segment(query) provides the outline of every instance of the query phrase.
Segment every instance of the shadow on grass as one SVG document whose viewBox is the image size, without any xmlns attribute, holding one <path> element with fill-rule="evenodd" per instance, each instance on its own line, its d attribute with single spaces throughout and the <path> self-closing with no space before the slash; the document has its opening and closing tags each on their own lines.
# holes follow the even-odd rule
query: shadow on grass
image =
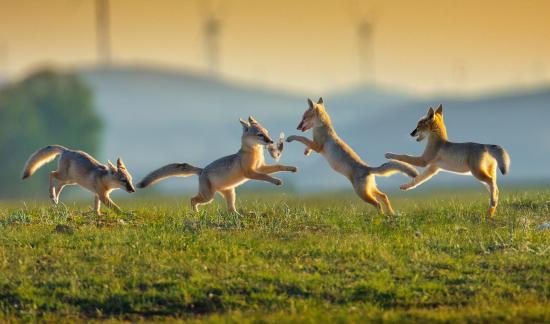
<svg viewBox="0 0 550 324">
<path fill-rule="evenodd" d="M 386 308 L 395 307 L 397 304 L 397 297 L 395 293 L 391 291 L 384 291 L 371 286 L 361 284 L 354 287 L 351 292 L 349 297 L 351 301 L 356 301 L 369 302 L 380 306 Z"/>
<path fill-rule="evenodd" d="M 223 311 L 224 307 L 220 298 L 213 298 L 208 295 L 202 298 L 196 298 L 189 303 L 185 303 L 182 297 L 166 296 L 161 296 L 157 295 L 144 297 L 145 300 L 141 300 L 137 301 L 135 296 L 124 294 L 114 294 L 102 300 L 91 298 L 76 297 L 68 296 L 64 298 L 64 302 L 76 307 L 80 310 L 80 314 L 89 318 L 104 318 L 116 316 L 127 317 L 134 315 L 146 318 L 158 316 L 176 316 L 205 315 Z"/>
</svg>

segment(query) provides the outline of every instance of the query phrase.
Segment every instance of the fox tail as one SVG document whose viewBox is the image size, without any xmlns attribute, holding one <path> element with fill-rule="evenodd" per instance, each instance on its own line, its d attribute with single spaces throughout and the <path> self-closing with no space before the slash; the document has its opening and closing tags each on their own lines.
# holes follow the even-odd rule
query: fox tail
<svg viewBox="0 0 550 324">
<path fill-rule="evenodd" d="M 489 154 L 495 158 L 497 160 L 498 166 L 502 174 L 505 175 L 509 172 L 510 162 L 510 157 L 508 153 L 505 149 L 500 146 L 496 145 L 490 145 L 489 148 Z"/>
<path fill-rule="evenodd" d="M 417 170 L 409 164 L 397 161 L 391 161 L 383 164 L 377 167 L 370 167 L 370 173 L 381 176 L 388 176 L 392 175 L 396 173 L 401 173 L 407 175 L 412 178 L 415 178 L 418 174 Z"/>
<path fill-rule="evenodd" d="M 174 163 L 162 167 L 148 174 L 144 179 L 139 182 L 137 186 L 140 188 L 144 188 L 150 185 L 170 177 L 185 177 L 193 175 L 197 175 L 201 173 L 203 169 L 198 168 L 186 163 Z"/>
<path fill-rule="evenodd" d="M 49 145 L 39 150 L 32 155 L 28 160 L 25 165 L 22 176 L 22 179 L 25 179 L 31 176 L 37 170 L 45 164 L 51 161 L 68 149 L 58 145 Z"/>
</svg>

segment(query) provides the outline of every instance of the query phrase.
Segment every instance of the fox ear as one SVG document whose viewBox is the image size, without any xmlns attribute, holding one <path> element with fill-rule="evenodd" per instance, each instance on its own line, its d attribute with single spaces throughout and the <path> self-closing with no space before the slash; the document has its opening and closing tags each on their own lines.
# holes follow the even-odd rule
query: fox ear
<svg viewBox="0 0 550 324">
<path fill-rule="evenodd" d="M 249 123 L 252 124 L 257 123 L 257 121 L 251 116 L 249 116 L 248 119 Z"/>
<path fill-rule="evenodd" d="M 443 108 L 441 103 L 437 108 L 437 109 L 435 113 L 439 115 L 443 115 Z"/>
<path fill-rule="evenodd" d="M 324 102 L 323 103 L 323 98 L 321 97 L 319 97 L 317 104 L 323 104 Z"/>
<path fill-rule="evenodd" d="M 428 119 L 430 119 L 430 120 L 434 118 L 434 109 L 431 107 L 430 107 L 427 114 Z"/>
<path fill-rule="evenodd" d="M 117 172 L 117 169 L 115 165 L 109 160 L 108 159 L 107 165 L 108 163 L 109 170 L 114 173 Z"/>
<path fill-rule="evenodd" d="M 246 131 L 250 128 L 250 124 L 241 118 L 239 118 L 239 120 L 242 126 L 243 126 L 243 130 Z"/>
<path fill-rule="evenodd" d="M 312 109 L 314 106 L 314 104 L 312 100 L 308 98 L 307 101 L 310 109 Z"/>
<path fill-rule="evenodd" d="M 117 159 L 117 168 L 120 169 L 126 169 L 126 167 L 124 163 L 120 157 L 118 158 Z"/>
</svg>

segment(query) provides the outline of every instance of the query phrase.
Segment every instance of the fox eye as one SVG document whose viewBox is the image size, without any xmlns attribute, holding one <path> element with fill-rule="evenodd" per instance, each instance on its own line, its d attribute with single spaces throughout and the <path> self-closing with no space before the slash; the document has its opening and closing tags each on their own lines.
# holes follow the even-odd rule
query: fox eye
<svg viewBox="0 0 550 324">
<path fill-rule="evenodd" d="M 264 135 L 262 134 L 258 134 L 258 137 L 263 138 L 264 138 Z"/>
</svg>

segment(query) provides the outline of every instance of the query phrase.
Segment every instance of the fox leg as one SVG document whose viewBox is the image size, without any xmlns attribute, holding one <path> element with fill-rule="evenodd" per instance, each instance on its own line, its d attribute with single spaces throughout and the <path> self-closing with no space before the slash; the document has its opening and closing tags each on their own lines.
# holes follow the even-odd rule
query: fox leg
<svg viewBox="0 0 550 324">
<path fill-rule="evenodd" d="M 375 195 L 375 196 L 379 198 L 384 204 L 386 207 L 386 208 L 391 215 L 395 215 L 395 213 L 392 207 L 389 199 L 386 194 L 380 191 L 376 188 L 375 187 L 373 191 Z"/>
<path fill-rule="evenodd" d="M 366 181 L 367 180 L 360 180 L 356 182 L 352 182 L 354 189 L 354 190 L 359 197 L 364 201 L 372 205 L 378 210 L 379 214 L 384 214 L 384 212 L 381 205 L 376 199 L 373 195 L 373 193 L 368 190 L 367 191 L 368 187 Z"/>
<path fill-rule="evenodd" d="M 119 214 L 123 211 L 109 198 L 108 194 L 103 194 L 99 196 L 100 201 L 104 204 L 109 208 L 113 210 L 117 213 Z"/>
<path fill-rule="evenodd" d="M 485 184 L 489 192 L 490 196 L 490 204 L 487 215 L 491 219 L 495 214 L 498 203 L 499 190 L 496 181 L 496 171 L 494 165 L 489 172 L 484 169 L 481 169 L 473 171 L 472 172 L 473 175 L 484 184 Z"/>
<path fill-rule="evenodd" d="M 57 204 L 58 204 L 60 195 L 63 189 L 67 184 L 67 183 L 62 181 L 58 179 L 57 181 L 57 185 L 55 187 L 55 198 L 54 202 Z"/>
<path fill-rule="evenodd" d="M 423 183 L 427 181 L 439 172 L 439 167 L 438 167 L 434 165 L 430 165 L 425 171 L 418 176 L 414 178 L 412 178 L 411 182 L 410 182 L 406 184 L 401 184 L 400 189 L 404 190 L 408 190 L 413 189 Z"/>
<path fill-rule="evenodd" d="M 279 179 L 271 176 L 267 174 L 251 170 L 246 172 L 245 172 L 244 176 L 249 179 L 258 180 L 269 182 L 274 184 L 278 186 L 283 185 L 282 180 Z"/>
<path fill-rule="evenodd" d="M 293 172 L 297 172 L 297 168 L 293 166 L 286 166 L 277 164 L 275 165 L 263 165 L 261 166 L 257 169 L 259 172 L 268 174 L 278 172 L 284 171 Z"/>
<path fill-rule="evenodd" d="M 51 171 L 49 177 L 49 196 L 52 200 L 54 204 L 57 204 L 58 202 L 56 198 L 56 189 L 55 180 L 57 179 L 58 175 L 57 171 Z"/>
<path fill-rule="evenodd" d="M 488 211 L 488 217 L 493 218 L 498 204 L 499 194 L 499 190 L 496 181 L 496 179 L 493 179 L 493 181 L 489 186 L 489 188 L 491 196 L 490 207 Z"/>
<path fill-rule="evenodd" d="M 192 198 L 191 199 L 191 204 L 194 211 L 197 212 L 199 211 L 198 206 L 204 204 L 206 204 L 212 201 L 213 197 L 213 195 L 208 197 L 202 196 L 200 193 Z"/>
<path fill-rule="evenodd" d="M 383 209 L 381 205 L 372 194 L 365 192 L 356 192 L 361 199 L 366 202 L 372 205 L 376 208 L 379 213 L 379 214 L 383 215 L 384 213 Z"/>
<path fill-rule="evenodd" d="M 286 139 L 287 142 L 298 141 L 302 143 L 307 147 L 304 153 L 305 155 L 309 155 L 311 151 L 312 150 L 313 150 L 318 153 L 321 151 L 321 146 L 320 148 L 318 144 L 313 141 L 303 136 L 299 136 L 294 135 L 290 136 Z"/>
<path fill-rule="evenodd" d="M 401 155 L 390 153 L 386 153 L 385 156 L 386 159 L 390 159 L 397 160 L 403 162 L 408 163 L 415 166 L 421 167 L 425 167 L 427 166 L 427 162 L 426 161 L 422 156 L 418 157 L 406 155 Z"/>
<path fill-rule="evenodd" d="M 233 188 L 232 188 L 222 191 L 221 192 L 221 193 L 224 197 L 226 199 L 227 207 L 229 211 L 235 213 L 235 214 L 239 214 L 236 209 L 235 205 L 236 197 L 235 189 Z"/>
<path fill-rule="evenodd" d="M 49 178 L 50 182 L 50 197 L 54 203 L 54 204 L 58 204 L 60 194 L 64 187 L 68 184 L 70 184 L 70 181 L 67 181 L 65 177 L 61 176 L 63 174 L 58 171 L 52 171 Z M 54 183 L 57 182 L 57 184 Z"/>
<path fill-rule="evenodd" d="M 98 195 L 95 196 L 94 210 L 97 215 L 97 216 L 101 216 L 100 208 L 101 206 L 101 201 Z"/>
<path fill-rule="evenodd" d="M 206 204 L 212 201 L 215 193 L 212 189 L 210 183 L 207 178 L 200 177 L 199 180 L 199 193 L 191 199 L 191 204 L 194 211 L 197 212 L 199 211 L 198 208 L 199 205 Z"/>
</svg>

